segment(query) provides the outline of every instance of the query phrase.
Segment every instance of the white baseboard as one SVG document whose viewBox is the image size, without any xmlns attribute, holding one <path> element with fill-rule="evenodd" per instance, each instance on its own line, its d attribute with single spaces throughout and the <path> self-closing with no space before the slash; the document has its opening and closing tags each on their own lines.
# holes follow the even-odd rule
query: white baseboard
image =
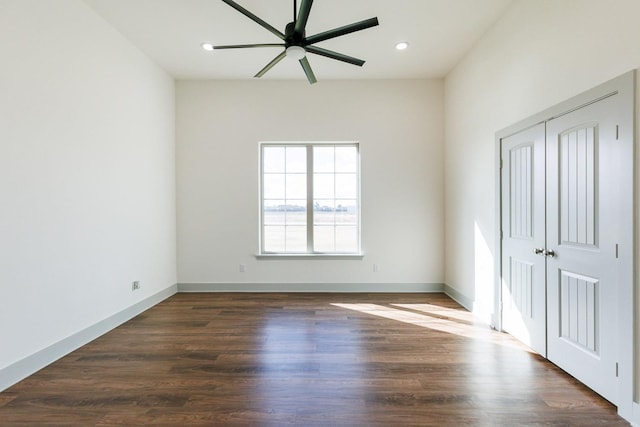
<svg viewBox="0 0 640 427">
<path fill-rule="evenodd" d="M 115 314 L 41 350 L 0 370 L 0 392 L 24 379 L 57 360 L 106 333 L 178 292 L 175 284 Z"/>
<path fill-rule="evenodd" d="M 443 287 L 443 292 L 451 298 L 457 302 L 469 311 L 472 312 L 474 311 L 474 301 L 467 297 L 448 285 L 444 284 Z"/>
<path fill-rule="evenodd" d="M 633 418 L 631 420 L 627 419 L 627 421 L 629 421 L 632 426 L 636 427 L 640 427 L 640 404 L 635 402 L 633 402 L 633 412 L 632 416 Z"/>
<path fill-rule="evenodd" d="M 443 292 L 445 286 L 440 283 L 178 283 L 178 292 L 297 292 L 328 293 L 428 293 Z"/>
</svg>

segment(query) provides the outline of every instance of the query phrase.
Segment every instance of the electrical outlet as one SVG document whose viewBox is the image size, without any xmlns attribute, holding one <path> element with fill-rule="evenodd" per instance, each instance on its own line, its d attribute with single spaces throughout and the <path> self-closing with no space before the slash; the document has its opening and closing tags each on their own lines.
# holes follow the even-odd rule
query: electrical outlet
<svg viewBox="0 0 640 427">
<path fill-rule="evenodd" d="M 246 265 L 244 264 L 240 264 L 239 267 L 239 272 L 244 273 L 246 270 Z"/>
<path fill-rule="evenodd" d="M 373 264 L 373 272 L 378 272 L 379 270 L 378 264 Z"/>
<path fill-rule="evenodd" d="M 139 281 L 135 281 L 133 282 L 132 283 L 132 291 L 135 291 L 140 289 L 140 283 Z"/>
</svg>

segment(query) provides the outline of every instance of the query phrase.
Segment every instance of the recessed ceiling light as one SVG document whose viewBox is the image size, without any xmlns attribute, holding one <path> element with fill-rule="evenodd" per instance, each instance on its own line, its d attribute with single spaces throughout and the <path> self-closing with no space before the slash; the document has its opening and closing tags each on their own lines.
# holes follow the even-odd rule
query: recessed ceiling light
<svg viewBox="0 0 640 427">
<path fill-rule="evenodd" d="M 205 43 L 207 42 L 203 43 L 202 42 L 201 46 L 204 50 L 208 51 L 212 51 L 214 50 L 214 46 L 210 43 Z"/>
<path fill-rule="evenodd" d="M 408 48 L 409 44 L 410 43 L 404 42 L 400 42 L 396 44 L 395 48 L 398 50 L 404 50 Z"/>
</svg>

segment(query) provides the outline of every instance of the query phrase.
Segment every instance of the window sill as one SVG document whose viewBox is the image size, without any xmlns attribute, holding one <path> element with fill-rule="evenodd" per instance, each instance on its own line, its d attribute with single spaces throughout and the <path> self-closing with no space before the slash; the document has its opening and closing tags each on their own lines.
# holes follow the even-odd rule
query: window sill
<svg viewBox="0 0 640 427">
<path fill-rule="evenodd" d="M 338 260 L 342 259 L 346 260 L 361 259 L 365 258 L 363 253 L 328 254 L 321 253 L 315 254 L 286 254 L 269 253 L 265 254 L 255 254 L 256 259 L 325 259 Z"/>
</svg>

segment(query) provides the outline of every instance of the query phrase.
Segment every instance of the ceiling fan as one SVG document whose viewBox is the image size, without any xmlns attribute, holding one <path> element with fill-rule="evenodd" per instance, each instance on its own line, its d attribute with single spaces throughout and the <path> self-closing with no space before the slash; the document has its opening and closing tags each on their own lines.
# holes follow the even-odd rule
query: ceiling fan
<svg viewBox="0 0 640 427">
<path fill-rule="evenodd" d="M 238 45 L 213 46 L 213 49 L 226 49 L 272 47 L 284 47 L 285 49 L 253 77 L 261 77 L 282 60 L 286 56 L 299 61 L 310 84 L 315 84 L 317 80 L 306 56 L 307 52 L 352 64 L 361 67 L 366 61 L 343 54 L 315 46 L 316 43 L 379 25 L 377 17 L 372 18 L 307 37 L 305 29 L 312 5 L 314 0 L 302 0 L 299 11 L 297 9 L 297 1 L 293 0 L 293 11 L 294 21 L 287 24 L 284 34 L 232 0 L 221 0 L 263 27 L 281 39 L 283 43 L 250 44 Z"/>
</svg>

